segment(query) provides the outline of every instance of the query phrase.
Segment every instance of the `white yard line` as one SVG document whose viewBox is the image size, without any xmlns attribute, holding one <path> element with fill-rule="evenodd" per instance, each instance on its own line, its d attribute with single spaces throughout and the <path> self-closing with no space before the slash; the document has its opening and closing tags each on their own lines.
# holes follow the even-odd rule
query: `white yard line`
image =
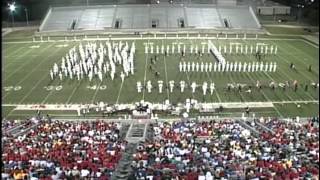
<svg viewBox="0 0 320 180">
<path fill-rule="evenodd" d="M 301 50 L 297 48 L 291 44 L 284 41 L 287 45 L 286 47 L 293 47 L 290 49 L 294 49 L 295 50 L 291 52 L 299 51 L 297 52 L 303 52 L 301 53 L 307 56 L 311 58 L 309 59 L 311 59 L 315 58 L 309 55 L 309 54 L 304 52 Z M 300 59 L 296 59 L 299 60 L 300 62 Z"/>
<path fill-rule="evenodd" d="M 25 98 L 26 98 L 33 92 L 33 88 L 34 90 L 39 84 L 40 83 L 44 80 L 42 79 L 44 79 L 48 76 L 43 76 L 43 78 L 36 83 L 32 88 L 29 92 L 28 90 L 28 93 L 20 100 L 18 104 L 21 104 Z M 14 110 L 13 108 L 8 114 L 7 116 L 9 116 Z M 8 94 L 7 94 L 2 98 L 4 99 Z M 51 93 L 50 91 L 47 96 Z M 45 102 L 43 101 L 41 104 L 42 104 Z"/>
<path fill-rule="evenodd" d="M 186 72 L 186 76 L 188 81 L 188 86 L 190 89 L 191 85 L 191 82 L 189 76 L 189 74 L 186 70 L 185 74 Z M 194 99 L 195 99 L 194 93 L 191 92 L 193 100 Z M 194 43 L 192 42 L 194 41 L 190 40 L 190 45 Z M 189 54 L 190 56 L 193 54 Z M 187 50 L 186 49 L 186 51 L 187 51 Z M 186 53 L 186 52 L 185 51 L 185 53 Z"/>
<path fill-rule="evenodd" d="M 15 46 L 15 45 L 13 46 L 5 48 L 7 49 L 3 48 L 2 51 L 3 52 L 1 58 L 2 56 L 2 60 L 3 59 L 1 63 L 2 65 L 2 71 L 4 71 L 9 65 L 14 64 L 12 60 L 10 61 L 8 61 L 6 57 L 7 55 L 4 53 L 12 51 L 10 50 L 13 49 L 17 48 Z M 7 54 L 12 54 L 10 53 L 15 54 L 15 50 L 12 52 Z M 22 47 L 18 48 L 20 49 L 24 48 Z"/>
<path fill-rule="evenodd" d="M 314 81 L 311 79 L 302 72 L 300 70 L 300 72 L 304 77 L 310 81 Z M 286 77 L 292 80 L 294 80 L 286 73 L 281 71 L 285 76 L 288 76 Z M 280 55 L 277 56 L 282 59 L 289 64 L 291 63 L 289 62 L 284 58 Z M 313 99 L 315 98 L 311 96 L 309 92 L 306 92 L 307 95 Z M 293 56 L 291 57 L 295 58 L 297 57 Z"/>
<path fill-rule="evenodd" d="M 74 94 L 80 85 L 83 79 L 81 79 L 78 83 L 76 87 L 74 88 L 72 92 L 69 96 L 67 100 L 66 104 L 68 104 L 72 98 Z"/>
<path fill-rule="evenodd" d="M 278 58 L 279 57 L 285 61 L 289 64 L 291 63 L 284 58 L 283 57 L 282 55 L 278 54 Z M 283 53 L 291 56 L 293 57 L 293 58 L 299 61 L 301 60 L 295 56 L 292 56 L 294 55 L 287 53 Z M 311 80 L 308 76 L 303 73 L 303 71 L 299 71 L 306 79 Z M 302 64 L 304 64 L 306 63 L 301 61 Z M 318 76 L 318 73 L 317 74 Z"/>
<path fill-rule="evenodd" d="M 25 93 L 25 96 L 20 100 L 18 104 L 21 104 L 33 91 L 38 85 L 40 83 L 44 80 L 43 79 L 47 78 L 47 76 L 43 76 L 42 79 L 37 82 L 31 89 L 31 91 L 30 89 L 26 95 Z"/>
<path fill-rule="evenodd" d="M 116 102 L 117 105 L 122 91 L 122 86 L 123 88 L 124 81 L 122 81 L 121 84 L 118 94 Z"/>
<path fill-rule="evenodd" d="M 92 105 L 93 104 L 95 100 L 97 94 L 102 83 L 102 80 L 97 87 L 97 88 L 91 100 Z"/>
<path fill-rule="evenodd" d="M 311 81 L 314 81 L 312 79 L 303 73 L 303 71 L 299 71 L 302 75 L 303 76 L 307 79 Z M 279 57 L 288 63 L 289 66 L 290 64 L 290 62 L 289 62 L 284 58 L 280 55 L 277 56 Z M 295 56 L 292 57 L 297 58 Z"/>
<path fill-rule="evenodd" d="M 221 99 L 217 91 L 217 87 L 214 91 L 216 96 L 217 96 L 219 102 L 221 103 Z M 212 84 L 213 81 L 212 78 L 211 78 L 209 73 L 207 71 L 206 73 Z M 210 54 L 209 58 L 211 56 Z M 208 52 L 208 47 L 207 50 Z"/>
<path fill-rule="evenodd" d="M 245 98 L 244 97 L 241 92 L 238 92 L 242 98 L 244 102 L 247 102 Z M 233 79 L 230 73 L 228 73 L 228 74 L 230 78 L 233 83 L 236 83 Z"/>
<path fill-rule="evenodd" d="M 12 48 L 13 48 L 15 47 L 10 47 L 6 49 L 3 49 L 4 54 L 3 52 L 3 54 L 5 58 L 10 56 L 13 55 L 18 54 L 16 53 L 23 49 L 27 47 L 23 46 L 19 48 L 14 50 L 14 51 L 9 50 Z M 9 53 L 4 53 L 7 51 Z M 31 49 L 30 49 L 28 50 L 33 50 Z"/>
<path fill-rule="evenodd" d="M 229 79 L 234 83 L 236 82 L 234 81 L 230 72 L 227 72 L 228 74 Z M 240 93 L 242 92 L 238 92 L 242 98 L 245 103 L 246 101 L 246 100 L 242 94 Z M 237 73 L 237 70 L 236 71 Z"/>
<path fill-rule="evenodd" d="M 308 92 L 310 91 L 305 92 L 307 91 L 304 91 L 306 95 L 308 95 L 311 99 L 312 100 L 317 100 Z M 283 73 L 284 75 L 290 79 L 293 80 L 291 77 L 284 72 Z"/>
<path fill-rule="evenodd" d="M 3 118 L 9 117 L 12 113 L 13 111 L 14 113 L 15 108 L 14 108 Z"/>
<path fill-rule="evenodd" d="M 276 82 L 267 72 L 263 71 L 264 74 L 270 78 L 268 79 L 270 79 L 275 82 Z M 290 100 L 294 100 L 291 96 L 286 93 L 285 94 Z M 251 58 L 252 60 L 252 56 L 248 56 L 250 60 Z M 247 43 L 245 41 L 242 42 Z M 282 72 L 284 71 L 280 71 L 278 72 Z M 284 60 L 286 61 L 285 58 Z M 313 99 L 314 99 L 314 98 L 313 97 Z"/>
<path fill-rule="evenodd" d="M 46 62 L 51 59 L 48 57 L 54 56 L 52 55 L 56 55 L 54 54 L 60 50 L 61 49 L 56 49 L 55 51 L 48 56 L 46 60 L 43 60 L 35 66 L 32 70 L 33 71 L 31 71 L 22 79 L 16 84 L 14 85 L 19 85 L 21 83 L 26 79 L 36 70 L 38 69 L 36 68 L 45 62 Z M 11 94 L 9 93 L 13 91 L 11 91 L 9 92 L 2 97 L 3 100 L 8 94 Z"/>
<path fill-rule="evenodd" d="M 42 101 L 41 104 L 44 104 L 48 98 L 54 91 L 55 90 L 51 90 Z"/>
<path fill-rule="evenodd" d="M 18 66 L 22 64 L 27 58 L 36 58 L 42 55 L 38 54 L 40 55 L 31 55 L 27 54 L 29 55 L 17 55 L 9 56 L 2 59 L 11 59 L 8 61 L 9 60 L 4 60 L 7 62 L 3 63 L 5 65 L 2 68 L 3 71 L 8 68 L 10 67 L 10 69 L 12 65 L 16 65 Z M 12 59 L 13 58 L 15 59 Z"/>
<path fill-rule="evenodd" d="M 260 91 L 260 92 L 268 102 L 272 102 L 271 99 L 269 99 L 267 95 L 263 92 L 263 90 Z M 281 116 L 279 117 L 283 117 L 282 113 L 274 106 L 274 108 L 278 114 L 279 115 Z M 253 83 L 255 83 L 254 79 L 252 78 L 249 72 L 246 72 L 246 73 Z M 245 44 L 245 41 L 244 42 Z"/>
<path fill-rule="evenodd" d="M 272 102 L 271 99 L 270 100 L 267 96 L 263 91 L 262 89 L 260 92 L 265 98 L 266 100 L 267 98 L 268 102 Z M 274 108 L 276 111 L 280 116 L 280 117 L 284 117 L 280 111 L 274 106 Z M 250 78 L 253 83 L 254 83 L 254 81 L 251 76 L 250 73 L 247 72 L 248 77 Z"/>
<path fill-rule="evenodd" d="M 25 58 L 25 56 L 23 55 L 12 55 L 10 56 L 5 57 L 7 58 Z M 40 54 L 31 54 L 33 55 L 28 55 L 28 57 L 37 57 L 42 55 Z M 41 49 L 41 48 L 40 47 L 40 49 Z"/>
<path fill-rule="evenodd" d="M 143 91 L 143 95 L 142 99 L 144 100 L 145 95 L 146 83 L 146 77 L 147 69 L 148 59 L 148 55 L 149 53 L 146 54 L 145 62 L 145 66 L 144 79 Z M 147 46 L 149 43 L 149 38 L 147 44 L 148 42 Z"/>
<path fill-rule="evenodd" d="M 187 86 L 191 87 L 191 84 L 188 72 L 185 72 L 187 77 L 188 83 L 189 85 Z M 191 93 L 193 98 L 194 100 L 195 98 L 194 93 Z"/>
<path fill-rule="evenodd" d="M 304 42 L 318 49 L 319 49 L 319 46 L 316 45 L 311 43 L 308 41 L 304 39 L 302 39 Z"/>
<path fill-rule="evenodd" d="M 305 103 L 315 103 L 319 104 L 319 100 L 308 100 L 306 101 L 267 101 L 268 103 L 279 104 L 288 104 Z M 0 106 L 7 107 L 17 106 L 26 105 L 40 105 L 38 104 L 35 103 L 31 104 L 3 104 Z M 223 104 L 242 103 L 244 102 L 242 102 L 238 102 L 234 101 L 236 102 L 223 102 Z M 255 102 L 245 102 L 246 103 L 267 103 L 264 101 L 260 101 L 262 102 L 253 101 Z M 83 104 L 59 104 L 62 105 L 71 105 L 78 106 Z M 57 104 L 42 104 L 46 106 L 55 105 L 59 105 Z M 218 104 L 220 104 L 219 102 Z M 92 103 L 91 105 L 93 105 Z"/>
<path fill-rule="evenodd" d="M 33 57 L 31 58 L 35 58 L 41 56 L 39 55 L 28 55 L 27 57 L 25 56 L 21 56 L 17 57 L 19 56 L 13 57 L 17 59 L 13 60 L 11 59 L 9 64 L 9 62 L 5 62 L 3 68 L 2 66 L 2 71 L 4 71 L 8 69 L 10 67 L 14 65 L 19 66 L 25 61 L 25 59 Z"/>
<path fill-rule="evenodd" d="M 221 102 L 220 96 L 218 94 L 217 89 L 214 90 L 216 96 L 217 96 L 219 102 Z M 208 72 L 206 72 L 207 75 L 211 82 L 212 84 L 213 81 Z"/>
<path fill-rule="evenodd" d="M 293 104 L 300 103 L 319 103 L 319 100 L 309 100 L 305 101 L 275 101 L 271 103 L 276 104 L 288 104 L 295 103 Z"/>
<path fill-rule="evenodd" d="M 14 44 L 10 46 L 2 49 L 3 53 L 4 52 L 10 49 L 14 49 L 20 46 Z M 5 53 L 1 54 L 4 55 L 5 55 Z M 17 49 L 23 48 L 21 47 Z"/>
<path fill-rule="evenodd" d="M 82 82 L 85 78 L 86 77 L 83 78 L 79 81 L 77 85 L 73 90 L 69 96 L 66 103 L 67 105 L 69 103 L 73 96 L 76 91 L 76 89 L 77 91 Z"/>
<path fill-rule="evenodd" d="M 234 81 L 230 72 L 227 72 L 230 80 L 234 83 L 236 82 Z M 245 103 L 246 101 L 246 100 L 242 94 L 241 92 L 238 92 L 242 98 Z M 236 38 L 235 37 L 235 39 L 236 39 Z M 237 40 L 238 40 L 238 39 L 237 38 Z"/>
<path fill-rule="evenodd" d="M 8 80 L 9 78 L 21 69 L 26 65 L 33 61 L 34 60 L 33 58 L 30 62 L 30 60 L 26 60 L 23 64 L 21 64 L 19 68 L 18 68 L 7 76 L 5 76 L 4 81 Z M 42 49 L 41 48 L 41 53 L 48 49 L 49 48 L 53 46 L 54 45 L 50 45 L 46 47 Z M 29 50 L 22 54 L 24 56 L 26 54 L 27 54 L 32 50 Z"/>
<path fill-rule="evenodd" d="M 268 79 L 270 79 L 274 82 L 276 82 L 269 74 L 263 71 L 264 74 L 270 78 Z M 291 96 L 286 93 L 285 94 L 289 99 L 293 101 L 294 100 Z M 281 72 L 281 71 L 280 70 L 280 72 Z"/>
<path fill-rule="evenodd" d="M 15 57 L 21 58 L 25 58 L 25 57 L 30 55 L 26 55 L 29 53 L 34 50 L 36 49 L 33 49 L 29 48 L 29 49 L 21 54 L 19 54 L 15 51 L 11 54 L 13 55 L 9 54 L 11 55 L 5 55 L 4 54 L 3 59 L 12 58 L 17 58 Z M 40 54 L 44 51 L 50 47 L 54 46 L 52 45 L 47 46 L 49 47 L 43 48 L 41 49 Z M 10 65 L 15 61 L 12 62 L 7 60 L 6 60 L 5 59 L 5 64 Z M 20 48 L 18 49 L 28 48 L 24 46 Z M 7 48 L 6 51 L 9 51 Z M 5 51 L 4 48 L 3 51 Z M 24 61 L 27 62 L 29 61 Z"/>
<path fill-rule="evenodd" d="M 286 73 L 284 72 L 286 71 L 281 71 L 282 75 L 283 74 L 289 79 L 293 81 L 293 79 Z M 312 96 L 311 96 L 309 92 L 306 92 L 304 91 L 306 95 L 307 95 L 313 100 L 317 100 Z"/>
<path fill-rule="evenodd" d="M 311 59 L 311 60 L 315 58 L 313 57 L 299 49 L 295 47 L 289 43 L 285 43 L 289 45 L 285 47 L 291 47 L 289 46 L 293 47 L 290 49 L 294 49 L 293 53 L 294 52 L 297 50 L 303 53 L 299 53 L 299 55 L 304 54 L 310 57 L 309 59 Z M 305 64 L 305 62 L 299 58 L 298 58 L 291 53 L 288 53 L 283 51 L 284 53 L 285 54 L 291 56 L 295 59 L 303 64 Z M 302 75 L 308 79 L 311 79 L 309 78 L 306 76 L 305 75 L 305 74 L 301 72 Z M 283 59 L 289 64 L 290 64 L 285 58 L 281 58 Z"/>
<path fill-rule="evenodd" d="M 168 84 L 167 70 L 166 61 L 165 55 L 164 54 L 163 58 L 165 69 L 165 75 L 166 81 L 166 85 L 167 89 L 166 87 L 167 95 L 168 99 L 170 103 L 170 95 L 168 87 L 169 87 Z M 163 43 L 163 39 L 162 41 L 162 45 L 165 45 Z"/>
<path fill-rule="evenodd" d="M 34 41 L 36 42 L 32 41 L 14 41 L 10 42 L 2 42 L 2 44 L 28 44 L 28 43 L 32 44 L 36 43 L 40 43 L 40 41 Z M 53 44 L 55 41 L 52 41 Z"/>
</svg>

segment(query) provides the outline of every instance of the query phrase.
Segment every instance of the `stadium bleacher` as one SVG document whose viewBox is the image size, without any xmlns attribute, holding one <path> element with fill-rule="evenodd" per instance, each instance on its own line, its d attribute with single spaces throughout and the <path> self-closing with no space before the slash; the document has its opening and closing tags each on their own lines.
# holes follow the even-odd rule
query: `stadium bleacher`
<svg viewBox="0 0 320 180">
<path fill-rule="evenodd" d="M 186 9 L 189 26 L 194 27 L 204 28 L 209 27 L 221 27 L 222 25 L 220 17 L 218 13 L 217 9 L 211 8 L 191 7 L 190 7 Z"/>
<path fill-rule="evenodd" d="M 249 8 L 239 8 L 235 9 L 233 8 L 229 8 L 225 7 L 227 8 L 218 8 L 218 9 L 221 19 L 226 19 L 230 22 L 229 27 L 242 29 L 253 28 L 257 28 L 259 27 L 257 22 L 254 18 L 256 17 L 250 12 Z"/>
<path fill-rule="evenodd" d="M 13 139 L 9 132 L 4 134 L 3 161 L 2 177 L 19 179 L 25 177 L 36 179 L 92 178 L 97 179 L 155 179 L 172 178 L 192 180 L 197 179 L 264 179 L 292 179 L 317 177 L 319 170 L 319 139 L 317 122 L 310 120 L 304 124 L 287 122 L 276 119 L 256 120 L 245 123 L 260 133 L 254 137 L 244 124 L 229 118 L 224 120 L 212 120 L 200 122 L 188 120 L 184 121 L 164 122 L 160 121 L 149 124 L 146 140 L 133 143 L 125 140 L 123 134 L 130 133 L 130 129 L 128 125 L 123 130 L 121 123 L 98 121 L 83 122 L 67 121 L 28 121 L 23 124 L 27 127 L 36 123 L 37 127 Z M 4 127 L 20 126 L 22 124 L 5 123 Z"/>
<path fill-rule="evenodd" d="M 53 7 L 49 10 L 40 27 L 40 32 L 57 31 L 67 31 L 72 29 L 71 25 L 73 21 L 77 21 L 74 30 L 101 30 L 114 28 L 117 21 L 119 21 L 119 29 L 145 29 L 152 28 L 152 21 L 157 25 L 153 28 L 165 29 L 180 28 L 179 21 L 182 20 L 185 28 L 194 28 L 198 29 L 215 28 L 226 28 L 222 20 L 226 19 L 230 22 L 230 26 L 227 28 L 236 28 L 258 29 L 261 27 L 250 7 L 246 6 L 224 7 L 212 5 L 200 5 L 195 4 L 186 6 L 174 5 L 125 5 L 109 6 L 91 6 L 87 7 L 83 6 L 73 7 Z"/>
<path fill-rule="evenodd" d="M 58 121 L 46 122 L 42 121 L 38 123 L 36 128 L 18 136 L 17 138 L 13 138 L 10 133 L 3 137 L 3 162 L 4 173 L 2 173 L 2 178 L 11 176 L 15 179 L 23 179 L 26 177 L 33 179 L 42 179 L 46 178 L 57 179 L 63 179 L 67 177 L 74 179 L 89 177 L 103 179 L 109 179 L 116 166 L 117 163 L 121 157 L 121 152 L 124 151 L 127 143 L 119 138 L 119 130 L 121 127 L 119 123 L 109 123 L 97 121 L 93 122 L 64 122 Z M 30 125 L 30 120 L 24 126 L 25 129 Z"/>
</svg>

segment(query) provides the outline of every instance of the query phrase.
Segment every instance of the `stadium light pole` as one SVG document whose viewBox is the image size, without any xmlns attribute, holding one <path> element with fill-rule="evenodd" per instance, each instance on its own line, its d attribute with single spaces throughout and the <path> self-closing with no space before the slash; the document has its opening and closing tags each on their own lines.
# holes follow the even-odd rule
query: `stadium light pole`
<svg viewBox="0 0 320 180">
<path fill-rule="evenodd" d="M 27 8 L 24 8 L 26 17 L 27 25 L 28 26 L 29 26 L 28 17 L 28 12 Z"/>
<path fill-rule="evenodd" d="M 8 4 L 9 10 L 11 12 L 12 20 L 12 27 L 14 27 L 14 12 L 16 8 L 15 3 L 14 1 L 12 4 Z"/>
<path fill-rule="evenodd" d="M 298 23 L 300 23 L 301 22 L 302 10 L 304 7 L 304 5 L 302 5 L 298 4 L 297 8 L 298 6 Z"/>
</svg>

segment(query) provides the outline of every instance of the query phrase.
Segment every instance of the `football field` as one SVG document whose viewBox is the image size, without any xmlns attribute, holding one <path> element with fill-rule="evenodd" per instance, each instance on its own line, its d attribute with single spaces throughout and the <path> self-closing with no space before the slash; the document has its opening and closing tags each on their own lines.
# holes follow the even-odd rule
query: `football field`
<svg viewBox="0 0 320 180">
<path fill-rule="evenodd" d="M 54 63 L 60 64 L 62 59 L 69 51 L 74 46 L 78 47 L 80 43 L 84 44 L 88 41 L 65 41 L 52 38 L 50 42 L 30 41 L 3 41 L 2 46 L 2 117 L 14 117 L 27 116 L 35 112 L 15 110 L 15 106 L 22 104 L 88 104 L 102 102 L 109 104 L 122 104 L 138 102 L 142 100 L 153 103 L 162 103 L 166 100 L 173 104 L 184 103 L 188 97 L 200 102 L 213 103 L 240 102 L 273 102 L 274 107 L 258 108 L 251 110 L 262 116 L 280 116 L 285 117 L 318 115 L 319 88 L 313 88 L 311 83 L 319 83 L 319 47 L 303 39 L 266 37 L 260 38 L 245 38 L 214 39 L 210 40 L 217 46 L 228 47 L 232 44 L 239 44 L 256 47 L 256 43 L 277 46 L 278 50 L 277 54 L 268 54 L 262 57 L 262 62 L 277 62 L 277 72 L 179 72 L 179 65 L 180 61 L 193 62 L 215 62 L 213 55 L 206 53 L 200 57 L 194 53 L 190 54 L 188 48 L 185 57 L 181 57 L 181 54 L 177 53 L 166 56 L 160 53 L 145 53 L 145 43 L 162 46 L 182 43 L 188 47 L 196 45 L 200 47 L 209 41 L 205 39 L 187 38 L 137 39 L 122 37 L 121 41 L 130 43 L 135 42 L 136 52 L 134 59 L 134 75 L 130 75 L 122 83 L 119 75 L 121 71 L 117 71 L 114 81 L 110 77 L 104 78 L 102 82 L 96 77 L 89 83 L 88 77 L 80 80 L 75 79 L 71 80 L 65 78 L 61 81 L 57 78 L 52 81 L 48 72 Z M 256 62 L 257 60 L 254 54 L 232 54 L 222 53 L 226 60 L 230 62 Z M 208 93 L 204 96 L 200 85 L 194 94 L 190 86 L 193 81 L 202 86 L 203 82 L 215 83 L 215 90 L 213 94 Z M 240 84 L 253 87 L 251 94 L 245 90 L 239 91 L 235 89 L 230 91 L 226 90 L 228 84 Z M 164 87 L 168 86 L 169 81 L 174 81 L 176 85 L 172 93 L 167 88 L 160 94 L 158 90 L 158 83 L 161 79 L 164 83 Z M 149 94 L 145 88 L 138 94 L 136 84 L 139 80 L 144 87 L 149 79 L 153 85 L 153 90 Z M 220 116 L 240 116 L 244 109 L 226 109 Z M 268 86 L 273 80 L 276 84 L 289 82 L 291 86 L 284 90 L 279 87 L 273 89 Z M 51 111 L 50 114 L 61 115 L 75 115 L 75 112 L 65 112 Z M 180 93 L 179 81 L 185 81 L 187 85 L 185 91 Z M 298 90 L 294 91 L 292 83 L 298 81 Z M 92 40 L 91 42 L 104 43 L 108 40 Z M 262 89 L 255 88 L 258 80 L 262 85 Z M 155 59 L 157 55 L 157 61 L 152 63 L 151 58 Z M 290 68 L 291 63 L 295 66 L 295 70 Z M 312 72 L 307 70 L 311 64 Z M 116 38 L 110 41 L 119 42 Z M 159 76 L 155 76 L 155 72 L 159 72 Z M 304 86 L 308 85 L 307 91 Z"/>
</svg>

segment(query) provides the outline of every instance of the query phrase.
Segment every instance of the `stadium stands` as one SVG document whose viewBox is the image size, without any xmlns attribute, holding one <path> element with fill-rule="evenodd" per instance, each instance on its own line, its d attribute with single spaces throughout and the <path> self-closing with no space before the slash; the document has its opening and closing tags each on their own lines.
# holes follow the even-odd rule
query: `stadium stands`
<svg viewBox="0 0 320 180">
<path fill-rule="evenodd" d="M 252 12 L 251 14 L 250 8 L 236 8 L 238 9 L 230 8 L 219 8 L 218 11 L 219 9 L 220 16 L 222 20 L 226 19 L 229 23 L 229 27 L 233 28 L 246 29 L 255 28 L 259 27 L 257 25 L 258 23 L 256 19 L 255 20 L 255 16 Z"/>
<path fill-rule="evenodd" d="M 21 121 L 13 121 L 3 120 L 2 123 L 2 132 L 6 132 L 16 127 L 21 124 Z"/>
<path fill-rule="evenodd" d="M 40 178 L 63 179 L 67 177 L 74 179 L 89 177 L 103 179 L 109 179 L 117 163 L 121 157 L 121 152 L 126 148 L 126 142 L 119 138 L 119 134 L 120 124 L 116 123 L 109 123 L 96 121 L 94 122 L 80 122 L 82 123 L 54 121 L 55 122 L 40 122 L 36 128 L 16 138 L 12 138 L 9 134 L 3 137 L 4 144 L 3 155 L 4 172 L 1 176 L 12 176 L 16 179 L 26 176 L 30 178 Z"/>
<path fill-rule="evenodd" d="M 192 27 L 202 28 L 217 27 L 221 27 L 222 25 L 220 17 L 218 13 L 217 9 L 213 8 L 205 8 L 195 7 L 191 7 L 186 9 L 188 22 L 188 25 Z"/>
<path fill-rule="evenodd" d="M 187 6 L 173 5 L 122 5 L 114 6 L 64 7 L 53 7 L 49 10 L 40 27 L 40 32 L 79 30 L 102 30 L 115 28 L 124 29 L 152 29 L 150 28 L 166 29 L 189 28 L 194 29 L 221 28 L 244 29 L 258 29 L 261 27 L 252 10 L 250 7 L 246 6 L 225 7 L 210 5 L 197 5 L 196 4 Z M 226 27 L 223 20 L 229 21 L 230 26 Z"/>
<path fill-rule="evenodd" d="M 50 14 L 50 18 L 47 21 L 45 26 L 43 30 L 49 30 L 54 29 L 58 31 L 69 30 L 70 30 L 71 25 L 72 21 L 78 19 L 79 16 L 81 15 L 82 11 L 76 9 L 71 11 L 64 9 L 54 9 L 54 12 Z"/>
<path fill-rule="evenodd" d="M 145 177 L 148 179 L 161 179 L 161 177 L 170 177 L 182 179 L 213 179 L 217 178 L 234 179 L 241 178 L 252 179 L 256 178 L 291 179 L 316 176 L 319 172 L 319 168 L 317 164 L 319 160 L 318 128 L 313 128 L 310 122 L 303 126 L 283 123 L 274 120 L 265 124 L 266 128 L 271 127 L 276 132 L 275 136 L 261 129 L 258 125 L 252 125 L 261 132 L 261 136 L 257 137 L 250 135 L 249 131 L 244 129 L 240 124 L 228 120 L 221 122 L 204 122 L 200 123 L 190 122 L 159 123 L 154 126 L 155 138 L 152 142 L 146 142 L 138 146 L 137 153 L 133 154 L 134 159 L 133 163 L 134 175 L 137 179 L 141 179 Z M 299 132 L 295 136 L 294 132 Z"/>
<path fill-rule="evenodd" d="M 2 128 L 11 128 L 22 125 L 26 128 L 34 125 L 38 126 L 14 139 L 9 132 L 4 134 L 3 162 L 2 177 L 13 177 L 17 179 L 24 176 L 28 177 L 53 179 L 76 178 L 109 179 L 113 177 L 117 179 L 153 179 L 174 178 L 191 180 L 198 179 L 252 179 L 256 178 L 263 179 L 286 179 L 311 178 L 319 175 L 319 123 L 312 120 L 305 123 L 293 123 L 276 119 L 256 120 L 248 122 L 226 119 L 224 120 L 213 120 L 200 122 L 194 121 L 155 122 L 148 125 L 146 140 L 135 143 L 121 139 L 129 132 L 129 123 L 118 123 L 98 121 L 83 122 L 45 121 L 28 121 L 21 124 L 5 122 Z M 251 128 L 259 133 L 253 136 Z M 131 164 L 131 171 L 126 167 Z"/>
</svg>

